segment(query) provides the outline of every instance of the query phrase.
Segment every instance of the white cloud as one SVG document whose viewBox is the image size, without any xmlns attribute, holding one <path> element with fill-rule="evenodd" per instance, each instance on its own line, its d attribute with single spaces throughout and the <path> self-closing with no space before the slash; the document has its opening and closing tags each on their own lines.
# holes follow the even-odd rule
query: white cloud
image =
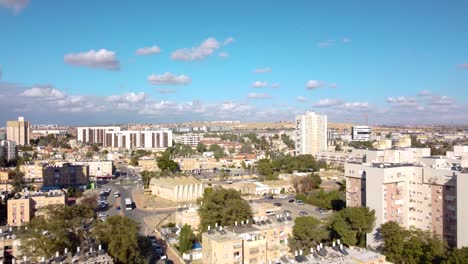
<svg viewBox="0 0 468 264">
<path fill-rule="evenodd" d="M 327 40 L 325 41 L 319 42 L 317 45 L 317 46 L 322 48 L 325 47 L 329 47 L 333 45 L 334 45 L 335 41 L 336 40 Z"/>
<path fill-rule="evenodd" d="M 267 73 L 271 72 L 271 68 L 270 67 L 267 67 L 263 68 L 258 68 L 253 71 L 255 73 Z"/>
<path fill-rule="evenodd" d="M 17 14 L 29 4 L 29 0 L 0 0 L 0 6 L 2 6 L 9 9 L 12 9 L 15 14 Z"/>
<path fill-rule="evenodd" d="M 278 83 L 273 83 L 269 86 L 274 89 L 281 87 L 280 86 L 280 84 Z"/>
<path fill-rule="evenodd" d="M 120 95 L 113 95 L 106 97 L 106 100 L 110 102 L 132 103 L 140 103 L 145 101 L 147 96 L 144 92 L 135 93 L 133 92 L 129 92 L 131 93 L 127 93 Z"/>
<path fill-rule="evenodd" d="M 323 99 L 321 100 L 320 100 L 316 103 L 312 105 L 315 107 L 332 107 L 336 106 L 343 105 L 343 101 L 338 99 Z"/>
<path fill-rule="evenodd" d="M 423 90 L 419 92 L 418 95 L 419 96 L 424 96 L 422 97 L 427 96 L 431 96 L 432 94 L 432 92 L 428 90 Z"/>
<path fill-rule="evenodd" d="M 49 86 L 36 86 L 38 87 L 33 87 L 24 91 L 20 95 L 27 97 L 31 97 L 49 99 L 61 99 L 66 97 L 66 94 L 56 89 Z"/>
<path fill-rule="evenodd" d="M 167 72 L 161 75 L 152 74 L 147 78 L 150 83 L 154 85 L 186 85 L 190 83 L 191 83 L 191 78 L 185 75 L 180 75 L 178 76 L 173 74 L 169 72 Z"/>
<path fill-rule="evenodd" d="M 187 61 L 192 61 L 201 60 L 206 58 L 211 55 L 215 51 L 220 48 L 221 44 L 214 38 L 211 37 L 202 42 L 199 46 L 190 48 L 185 48 L 174 51 L 171 55 L 172 60 Z"/>
<path fill-rule="evenodd" d="M 148 55 L 157 54 L 161 52 L 161 48 L 155 45 L 150 47 L 145 47 L 137 49 L 135 53 L 137 54 L 135 55 Z"/>
<path fill-rule="evenodd" d="M 255 88 L 263 88 L 268 86 L 268 83 L 263 81 L 256 81 L 252 83 L 252 87 Z"/>
<path fill-rule="evenodd" d="M 229 57 L 229 54 L 225 52 L 220 52 L 219 51 L 218 56 L 222 58 L 226 58 Z"/>
<path fill-rule="evenodd" d="M 308 98 L 307 98 L 303 96 L 299 96 L 295 99 L 300 102 L 304 102 L 308 101 Z"/>
<path fill-rule="evenodd" d="M 68 64 L 76 66 L 81 66 L 95 68 L 99 68 L 109 70 L 120 70 L 120 64 L 116 57 L 115 52 L 104 49 L 97 50 L 99 51 L 91 50 L 86 52 L 76 53 L 69 53 L 64 56 L 64 62 L 68 63 Z"/>
<path fill-rule="evenodd" d="M 453 105 L 455 102 L 456 101 L 452 98 L 447 96 L 434 96 L 428 103 L 429 105 L 442 106 Z"/>
<path fill-rule="evenodd" d="M 158 89 L 157 92 L 163 94 L 176 93 L 176 90 L 174 89 Z"/>
<path fill-rule="evenodd" d="M 268 99 L 272 97 L 269 94 L 265 93 L 249 93 L 248 96 L 248 98 L 253 99 Z"/>
<path fill-rule="evenodd" d="M 418 103 L 415 98 L 403 96 L 398 96 L 400 97 L 388 97 L 386 101 L 391 104 L 394 104 L 402 106 L 414 106 L 418 105 Z"/>
<path fill-rule="evenodd" d="M 323 83 L 317 80 L 309 80 L 306 84 L 306 88 L 310 90 L 316 89 L 321 87 L 323 84 Z"/>
<path fill-rule="evenodd" d="M 370 106 L 368 102 L 347 102 L 342 105 L 342 106 L 344 109 L 351 110 L 365 110 L 370 108 Z"/>
<path fill-rule="evenodd" d="M 228 45 L 234 42 L 234 38 L 232 37 L 228 37 L 223 43 L 224 46 Z"/>
</svg>

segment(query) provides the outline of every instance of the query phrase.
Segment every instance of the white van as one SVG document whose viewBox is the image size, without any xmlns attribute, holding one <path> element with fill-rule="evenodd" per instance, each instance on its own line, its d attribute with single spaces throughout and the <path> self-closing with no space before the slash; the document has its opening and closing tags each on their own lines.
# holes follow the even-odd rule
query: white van
<svg viewBox="0 0 468 264">
<path fill-rule="evenodd" d="M 297 200 L 296 203 L 298 205 L 304 205 L 304 201 L 302 200 Z"/>
</svg>

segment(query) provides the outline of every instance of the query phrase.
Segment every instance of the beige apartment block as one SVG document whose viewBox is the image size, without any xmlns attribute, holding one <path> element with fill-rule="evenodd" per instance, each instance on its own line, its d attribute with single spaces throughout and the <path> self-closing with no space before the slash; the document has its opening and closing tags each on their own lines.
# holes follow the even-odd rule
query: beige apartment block
<svg viewBox="0 0 468 264">
<path fill-rule="evenodd" d="M 20 166 L 20 171 L 24 173 L 25 180 L 27 181 L 42 182 L 43 180 L 43 167 L 48 164 L 46 161 L 33 161 L 33 162 L 21 165 Z"/>
<path fill-rule="evenodd" d="M 380 243 L 375 236 L 380 225 L 393 220 L 406 228 L 414 227 L 430 231 L 439 236 L 450 245 L 460 247 L 467 246 L 468 229 L 464 227 L 461 223 L 468 212 L 462 205 L 468 203 L 468 196 L 461 189 L 468 176 L 468 173 L 451 169 L 451 167 L 431 167 L 409 164 L 374 163 L 375 164 L 346 163 L 345 172 L 347 191 L 346 196 L 347 206 L 357 207 L 366 206 L 376 211 L 376 224 L 373 232 L 368 235 L 367 239 L 368 245 L 375 247 Z"/>
<path fill-rule="evenodd" d="M 176 211 L 175 220 L 176 225 L 180 228 L 181 228 L 185 225 L 189 225 L 195 233 L 198 233 L 198 230 L 200 222 L 200 217 L 198 213 L 198 207 L 191 207 L 187 210 Z"/>
<path fill-rule="evenodd" d="M 299 155 L 310 154 L 315 155 L 320 152 L 327 150 L 327 115 L 319 115 L 313 112 L 307 112 L 303 115 L 297 115 L 296 117 L 295 124 L 296 132 L 295 136 L 296 140 L 295 144 L 296 154 Z"/>
<path fill-rule="evenodd" d="M 15 141 L 17 145 L 22 146 L 27 145 L 29 144 L 30 136 L 30 126 L 29 122 L 24 120 L 24 117 L 18 117 L 18 121 L 7 121 L 7 140 L 11 140 Z"/>
<path fill-rule="evenodd" d="M 260 224 L 253 224 L 245 222 L 238 223 L 234 226 L 226 228 L 215 227 L 202 234 L 203 251 L 203 263 L 212 264 L 218 263 L 235 264 L 239 263 L 260 264 L 266 264 L 277 260 L 283 256 L 288 255 L 288 235 L 292 234 L 293 221 L 287 221 L 267 220 Z"/>
<path fill-rule="evenodd" d="M 66 201 L 66 195 L 62 191 L 56 190 L 58 191 L 50 191 L 46 193 L 39 192 L 29 193 L 24 193 L 21 197 L 17 199 L 13 198 L 7 201 L 7 214 L 8 224 L 11 226 L 20 226 L 30 221 L 33 216 L 41 215 L 40 209 L 48 205 L 65 205 Z"/>
<path fill-rule="evenodd" d="M 184 176 L 180 177 L 172 177 L 152 178 L 149 185 L 152 194 L 161 198 L 169 200 L 178 202 L 189 201 L 193 201 L 203 196 L 205 184 L 200 181 L 192 176 Z"/>
</svg>

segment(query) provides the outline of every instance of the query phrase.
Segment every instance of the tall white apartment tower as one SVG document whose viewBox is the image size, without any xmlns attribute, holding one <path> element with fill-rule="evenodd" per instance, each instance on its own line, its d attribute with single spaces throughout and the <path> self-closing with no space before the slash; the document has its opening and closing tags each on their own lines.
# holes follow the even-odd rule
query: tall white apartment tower
<svg viewBox="0 0 468 264">
<path fill-rule="evenodd" d="M 315 155 L 319 152 L 327 150 L 327 115 L 319 115 L 313 112 L 307 111 L 305 114 L 296 116 L 295 124 L 296 128 L 296 140 L 295 145 L 296 155 L 301 155 L 308 154 Z"/>
</svg>

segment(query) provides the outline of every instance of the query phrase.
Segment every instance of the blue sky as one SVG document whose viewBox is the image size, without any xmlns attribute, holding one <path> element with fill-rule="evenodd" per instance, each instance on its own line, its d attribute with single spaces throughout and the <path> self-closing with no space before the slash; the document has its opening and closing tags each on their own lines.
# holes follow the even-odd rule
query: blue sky
<svg viewBox="0 0 468 264">
<path fill-rule="evenodd" d="M 363 115 L 368 113 L 371 124 L 468 123 L 468 30 L 467 1 L 389 1 L 385 3 L 373 1 L 140 1 L 76 1 L 0 0 L 0 122 L 22 115 L 35 123 L 60 123 L 71 124 L 137 122 L 173 122 L 207 120 L 277 121 L 294 118 L 295 113 L 311 110 L 329 115 L 329 120 L 337 122 L 363 122 Z"/>
</svg>

